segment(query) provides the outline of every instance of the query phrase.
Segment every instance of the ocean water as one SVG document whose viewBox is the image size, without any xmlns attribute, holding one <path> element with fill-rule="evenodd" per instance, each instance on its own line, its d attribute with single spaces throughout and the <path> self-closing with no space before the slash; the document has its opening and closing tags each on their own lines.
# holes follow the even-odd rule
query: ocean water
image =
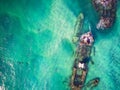
<svg viewBox="0 0 120 90">
<path fill-rule="evenodd" d="M 120 34 L 119 30 L 120 26 L 120 5 L 119 7 L 120 2 L 118 1 L 116 21 L 112 28 L 106 31 L 100 31 L 96 30 L 95 26 L 98 21 L 98 16 L 89 0 L 47 0 L 49 1 L 43 0 L 0 0 L 0 86 L 6 90 L 70 90 L 70 77 L 72 73 L 72 67 L 74 60 L 74 53 L 77 47 L 73 44 L 72 39 L 74 32 L 74 26 L 76 22 L 77 17 L 81 12 L 85 15 L 84 26 L 84 30 L 88 29 L 88 25 L 91 25 L 92 31 L 94 35 L 95 41 L 94 45 L 95 49 L 95 55 L 92 53 L 91 55 L 95 65 L 89 64 L 89 72 L 87 76 L 86 83 L 90 80 L 96 77 L 100 77 L 100 82 L 98 86 L 92 89 L 95 90 L 120 90 L 120 74 L 119 70 L 120 66 L 120 38 Z"/>
</svg>

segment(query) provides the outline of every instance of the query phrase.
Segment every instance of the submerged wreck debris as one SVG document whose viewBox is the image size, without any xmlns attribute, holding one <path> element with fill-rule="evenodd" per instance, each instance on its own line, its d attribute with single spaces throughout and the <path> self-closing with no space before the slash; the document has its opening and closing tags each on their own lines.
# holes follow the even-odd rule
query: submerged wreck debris
<svg viewBox="0 0 120 90">
<path fill-rule="evenodd" d="M 90 88 L 97 86 L 100 81 L 100 78 L 96 77 L 98 78 L 95 78 L 89 81 L 86 85 L 88 87 L 92 87 Z"/>
<path fill-rule="evenodd" d="M 98 77 L 95 78 L 89 81 L 88 82 L 85 86 L 84 84 L 84 89 L 87 90 L 89 87 L 90 90 L 98 85 L 100 81 L 100 78 Z"/>
<path fill-rule="evenodd" d="M 116 14 L 116 2 L 118 1 L 114 0 L 92 0 L 93 5 L 100 16 L 100 19 L 96 27 L 98 28 L 96 29 L 102 29 L 103 30 L 108 28 L 112 26 L 115 20 Z"/>
<path fill-rule="evenodd" d="M 77 19 L 74 29 L 74 35 L 72 40 L 74 43 L 78 41 L 79 39 L 79 35 L 81 35 L 82 31 L 83 22 L 84 18 L 84 15 L 81 13 L 80 13 Z"/>
<path fill-rule="evenodd" d="M 82 28 L 84 19 L 84 15 L 81 13 L 80 13 L 77 19 L 74 29 L 74 35 L 78 37 L 79 37 L 79 36 L 82 32 Z"/>
</svg>

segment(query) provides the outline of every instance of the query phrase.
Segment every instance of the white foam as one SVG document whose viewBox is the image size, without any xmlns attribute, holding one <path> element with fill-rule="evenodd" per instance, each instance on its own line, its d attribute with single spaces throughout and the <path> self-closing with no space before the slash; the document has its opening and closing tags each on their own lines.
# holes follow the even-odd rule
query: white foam
<svg viewBox="0 0 120 90">
<path fill-rule="evenodd" d="M 5 87 L 4 86 L 0 86 L 0 90 L 5 90 Z"/>
</svg>

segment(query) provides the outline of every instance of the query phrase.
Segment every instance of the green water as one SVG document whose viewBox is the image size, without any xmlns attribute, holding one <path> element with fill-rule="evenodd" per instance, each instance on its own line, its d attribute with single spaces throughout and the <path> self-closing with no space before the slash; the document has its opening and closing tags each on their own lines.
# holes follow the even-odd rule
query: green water
<svg viewBox="0 0 120 90">
<path fill-rule="evenodd" d="M 6 90 L 69 90 L 70 88 L 69 83 L 72 72 L 72 67 L 74 60 L 74 56 L 75 46 L 72 42 L 72 38 L 74 31 L 74 27 L 77 17 L 81 11 L 85 16 L 84 24 L 84 28 L 87 28 L 89 24 L 91 24 L 93 35 L 94 33 L 95 41 L 94 45 L 96 50 L 95 57 L 92 53 L 92 58 L 95 64 L 89 64 L 89 71 L 88 76 L 86 82 L 96 77 L 100 77 L 100 82 L 98 86 L 92 89 L 95 90 L 119 90 L 120 88 L 119 83 L 120 85 L 120 77 L 119 79 L 120 74 L 119 70 L 120 66 L 120 55 L 119 57 L 120 50 L 120 46 L 119 42 L 120 40 L 119 35 L 120 35 L 119 31 L 120 21 L 119 17 L 120 11 L 120 6 L 118 6 L 117 11 L 117 17 L 116 22 L 110 30 L 106 32 L 102 32 L 95 29 L 95 26 L 98 21 L 97 15 L 89 0 L 53 0 L 49 1 L 41 0 L 20 0 L 22 1 L 14 0 L 0 0 L 0 58 L 0 86 L 4 86 Z M 117 3 L 120 4 L 120 2 Z"/>
</svg>

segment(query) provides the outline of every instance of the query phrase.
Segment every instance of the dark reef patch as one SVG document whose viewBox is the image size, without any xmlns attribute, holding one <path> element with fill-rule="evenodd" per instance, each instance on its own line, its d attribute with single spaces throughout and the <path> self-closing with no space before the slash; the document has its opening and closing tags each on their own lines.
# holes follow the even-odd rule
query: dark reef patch
<svg viewBox="0 0 120 90">
<path fill-rule="evenodd" d="M 44 43 L 45 44 L 49 42 L 53 39 L 53 35 L 52 31 L 47 29 L 47 30 L 42 31 L 39 35 L 38 38 L 39 36 L 39 41 L 44 47 Z"/>
<path fill-rule="evenodd" d="M 64 39 L 61 41 L 63 49 L 68 53 L 71 54 L 73 53 L 73 48 L 71 43 L 68 39 Z"/>
<path fill-rule="evenodd" d="M 22 26 L 19 18 L 8 13 L 2 13 L 4 14 L 0 14 L 0 28 L 5 31 L 4 32 L 8 31 L 7 32 L 7 33 L 11 31 L 14 31 L 12 32 L 16 31 L 20 32 L 18 31 L 22 30 Z"/>
<path fill-rule="evenodd" d="M 80 0 L 64 0 L 64 4 L 66 4 L 66 5 L 73 13 L 73 14 L 77 17 L 81 10 L 80 9 L 81 5 L 80 7 Z M 74 6 L 73 4 L 74 1 Z"/>
</svg>

